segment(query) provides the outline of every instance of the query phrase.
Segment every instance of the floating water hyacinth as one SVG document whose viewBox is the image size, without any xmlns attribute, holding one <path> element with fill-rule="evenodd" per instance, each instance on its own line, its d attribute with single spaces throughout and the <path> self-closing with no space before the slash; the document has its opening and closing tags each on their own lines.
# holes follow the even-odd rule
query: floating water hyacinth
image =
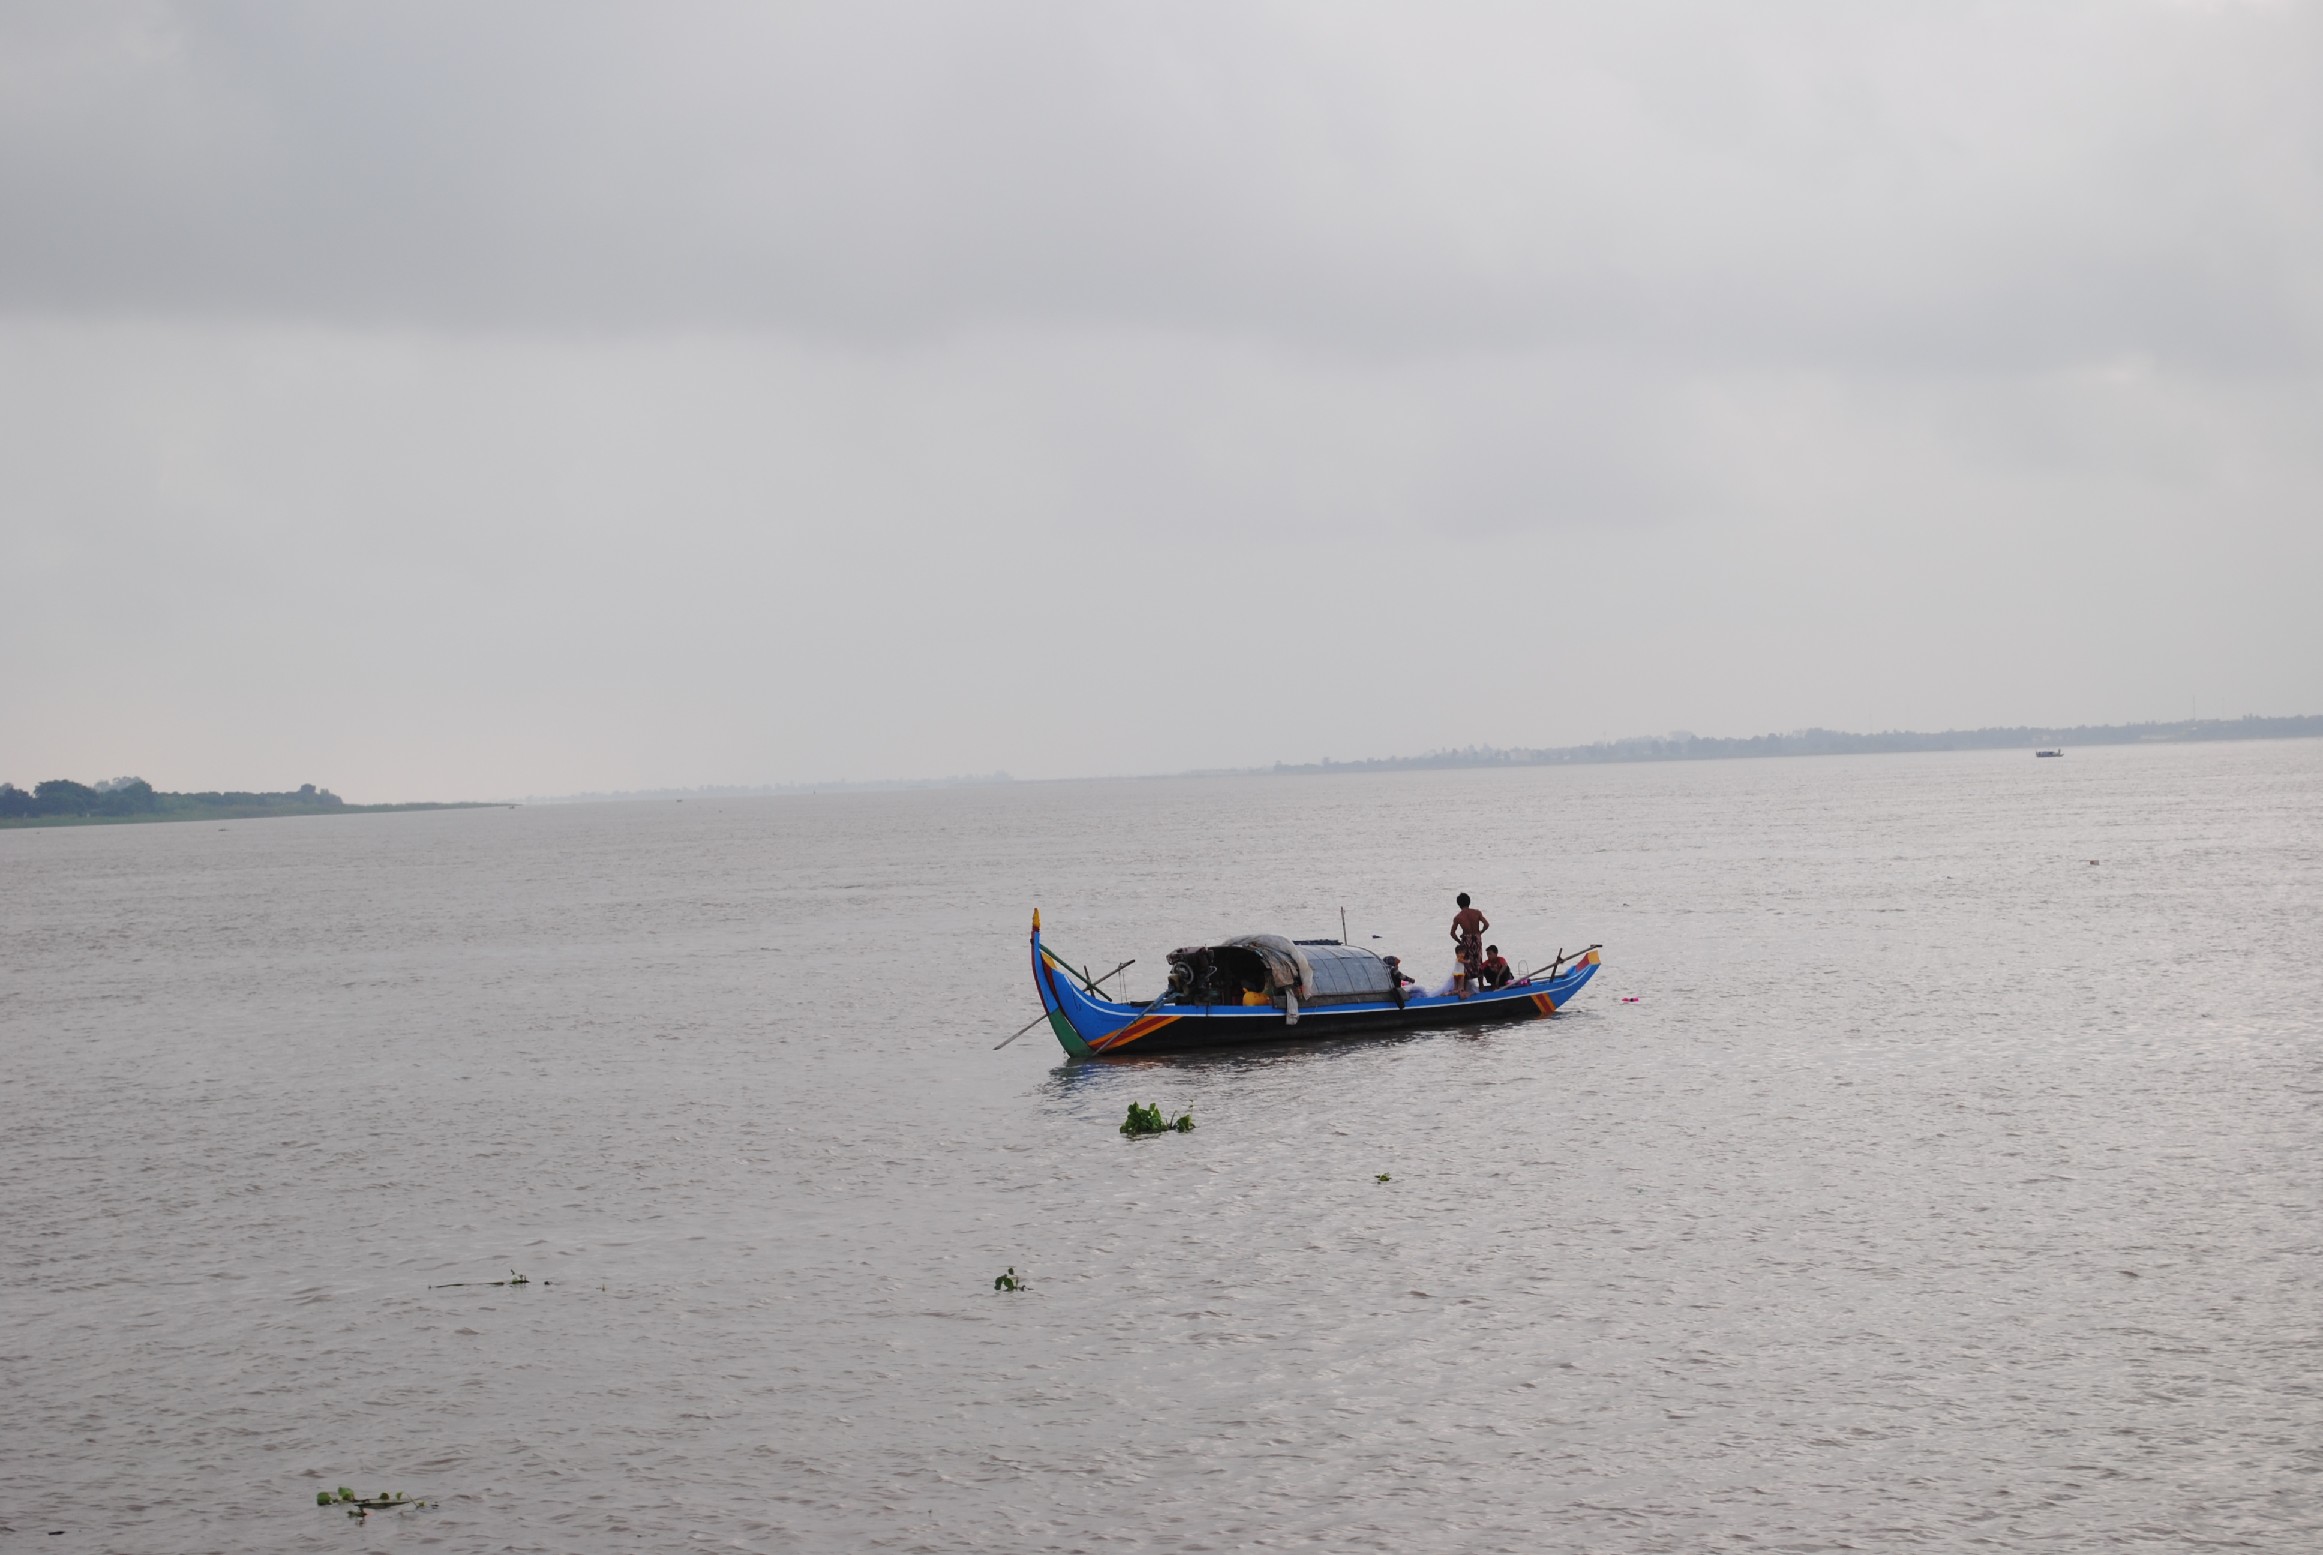
<svg viewBox="0 0 2323 1555">
<path fill-rule="evenodd" d="M 1029 1288 L 1029 1283 L 1018 1275 L 1010 1265 L 1004 1274 L 995 1278 L 993 1287 L 997 1291 L 1019 1292 Z"/>
<path fill-rule="evenodd" d="M 1126 1119 L 1120 1126 L 1121 1134 L 1133 1138 L 1169 1132 L 1190 1132 L 1195 1127 L 1190 1112 L 1181 1115 L 1173 1121 L 1166 1118 L 1157 1105 L 1132 1103 L 1128 1106 Z"/>
<path fill-rule="evenodd" d="M 369 1497 L 359 1496 L 351 1487 L 340 1486 L 335 1493 L 328 1491 L 316 1491 L 317 1506 L 344 1504 L 347 1516 L 360 1520 L 373 1511 L 406 1508 L 424 1508 L 432 1504 L 423 1499 L 410 1499 L 401 1491 L 380 1491 Z"/>
<path fill-rule="evenodd" d="M 512 1270 L 510 1279 L 485 1282 L 457 1282 L 428 1287 L 432 1289 L 519 1287 L 534 1283 L 516 1271 Z M 553 1282 L 543 1281 L 544 1286 Z"/>
</svg>

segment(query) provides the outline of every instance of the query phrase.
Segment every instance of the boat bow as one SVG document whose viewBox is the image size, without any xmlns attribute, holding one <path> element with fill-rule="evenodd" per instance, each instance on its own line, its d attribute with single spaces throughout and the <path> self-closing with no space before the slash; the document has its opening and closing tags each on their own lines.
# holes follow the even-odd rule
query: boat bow
<svg viewBox="0 0 2323 1555">
<path fill-rule="evenodd" d="M 1053 1031 L 1069 1057 L 1089 1057 L 1173 1023 L 1178 1016 L 1157 1014 L 1158 1007 L 1146 1008 L 1105 1000 L 1084 988 L 1080 974 L 1043 944 L 1038 909 L 1032 919 L 1031 956 L 1035 982 Z"/>
</svg>

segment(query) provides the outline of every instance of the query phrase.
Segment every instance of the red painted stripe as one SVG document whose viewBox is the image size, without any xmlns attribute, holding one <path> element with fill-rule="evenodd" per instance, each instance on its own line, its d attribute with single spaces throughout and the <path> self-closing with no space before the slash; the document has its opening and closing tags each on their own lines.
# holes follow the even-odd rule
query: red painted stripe
<svg viewBox="0 0 2323 1555">
<path fill-rule="evenodd" d="M 1109 1051 L 1119 1046 L 1128 1044 L 1174 1023 L 1182 1017 L 1174 1015 L 1157 1015 L 1139 1018 L 1094 1046 L 1099 1051 Z"/>
</svg>

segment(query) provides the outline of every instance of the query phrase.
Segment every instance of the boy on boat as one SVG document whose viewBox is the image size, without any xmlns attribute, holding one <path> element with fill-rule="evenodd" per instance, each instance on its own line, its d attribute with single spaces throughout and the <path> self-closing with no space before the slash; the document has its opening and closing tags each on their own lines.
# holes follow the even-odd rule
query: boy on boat
<svg viewBox="0 0 2323 1555">
<path fill-rule="evenodd" d="M 1470 984 L 1483 960 L 1483 934 L 1491 927 L 1483 912 L 1472 907 L 1470 896 L 1464 892 L 1457 896 L 1458 911 L 1452 922 L 1450 934 L 1454 941 L 1458 968 L 1454 980 L 1454 990 L 1461 999 L 1468 996 Z"/>
<path fill-rule="evenodd" d="M 1485 946 L 1485 958 L 1480 964 L 1478 970 L 1479 981 L 1487 991 L 1506 988 L 1513 979 L 1513 970 L 1499 951 L 1497 945 Z"/>
</svg>

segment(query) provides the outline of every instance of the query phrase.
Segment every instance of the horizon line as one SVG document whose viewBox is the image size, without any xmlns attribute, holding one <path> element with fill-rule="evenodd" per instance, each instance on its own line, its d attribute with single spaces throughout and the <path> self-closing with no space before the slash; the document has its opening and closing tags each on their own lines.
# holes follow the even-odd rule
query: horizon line
<svg viewBox="0 0 2323 1555">
<path fill-rule="evenodd" d="M 1854 733 L 1815 726 L 1754 736 L 1697 736 L 1683 730 L 1561 747 L 1504 747 L 1473 745 L 1407 755 L 1179 770 L 1174 772 L 1097 774 L 1043 778 L 1017 778 L 1005 771 L 927 778 L 842 779 L 766 784 L 719 784 L 526 796 L 501 802 L 539 804 L 810 796 L 824 792 L 880 792 L 1035 783 L 1322 774 L 1491 767 L 1627 764 L 1677 760 L 1761 759 L 1818 755 L 1889 754 L 2007 748 L 2013 745 L 2110 745 L 2323 737 L 2323 714 L 2277 716 L 2246 713 L 2238 717 L 2069 726 L 2012 725 L 1928 732 L 1901 730 Z"/>
</svg>

